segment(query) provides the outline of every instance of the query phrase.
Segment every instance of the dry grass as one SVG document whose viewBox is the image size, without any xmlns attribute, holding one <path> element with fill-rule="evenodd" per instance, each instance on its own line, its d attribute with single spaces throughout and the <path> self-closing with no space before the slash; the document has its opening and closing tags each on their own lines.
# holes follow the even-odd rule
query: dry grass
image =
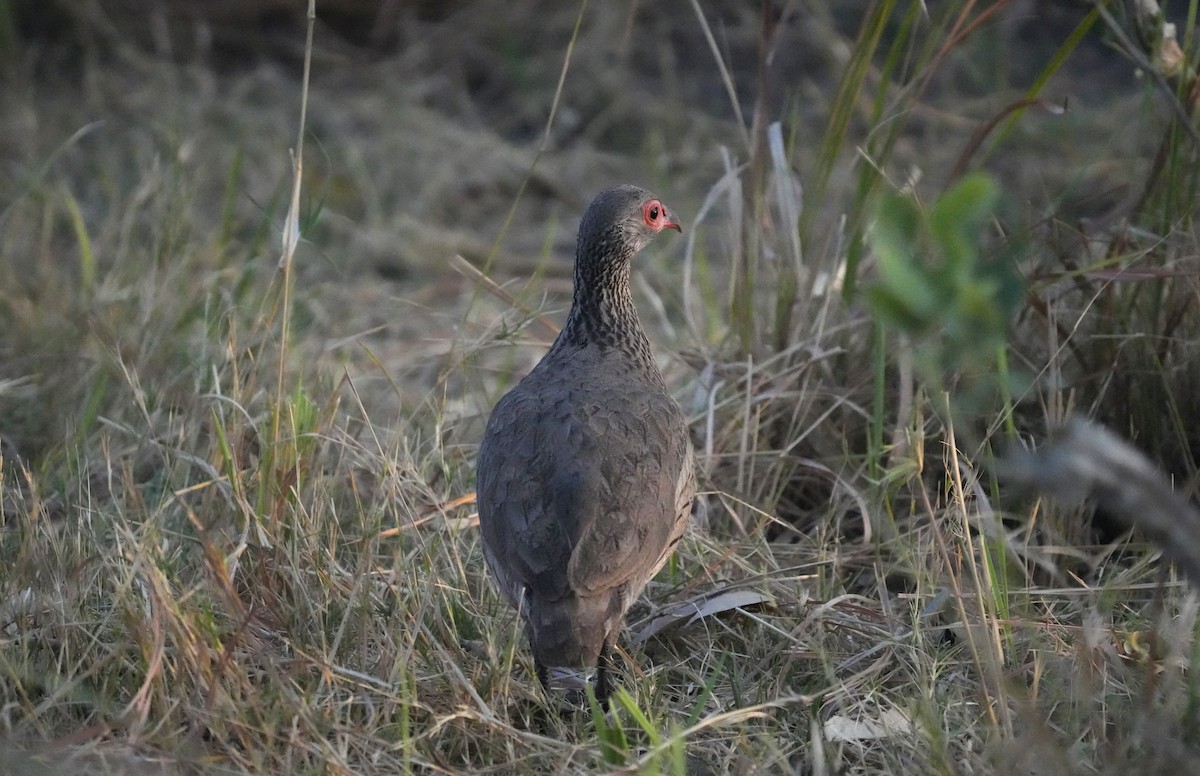
<svg viewBox="0 0 1200 776">
<path fill-rule="evenodd" d="M 531 169 L 579 9 L 516 3 L 509 18 L 460 11 L 415 25 L 401 53 L 350 66 L 342 48 L 318 49 L 311 86 L 298 248 L 289 288 L 277 268 L 300 93 L 299 70 L 272 60 L 224 70 L 198 57 L 175 63 L 93 32 L 69 77 L 46 71 L 65 55 L 50 43 L 9 54 L 0 109 L 0 770 L 17 773 L 961 773 L 1120 773 L 1197 767 L 1196 597 L 1138 536 L 1097 525 L 1090 509 L 1023 498 L 997 478 L 992 463 L 1006 443 L 1033 447 L 1073 411 L 1100 417 L 1143 449 L 1194 499 L 1196 406 L 1195 151 L 1184 131 L 1162 139 L 1171 114 L 1156 86 L 1123 83 L 1130 66 L 1106 64 L 1111 93 L 1096 94 L 1094 45 L 1051 67 L 1048 90 L 1079 97 L 1065 118 L 1028 112 L 992 147 L 971 132 L 1020 98 L 1031 74 L 987 67 L 988 52 L 1021 36 L 1019 7 L 989 24 L 954 26 L 961 3 L 932 21 L 896 8 L 889 35 L 909 46 L 864 53 L 847 10 L 805 13 L 775 28 L 739 4 L 697 3 L 684 10 L 588 8 L 574 45 L 550 142 Z M 642 261 L 636 292 L 670 380 L 693 422 L 708 516 L 636 608 L 618 658 L 624 689 L 610 718 L 557 713 L 537 686 L 517 621 L 487 579 L 471 511 L 474 447 L 491 403 L 536 360 L 568 297 L 568 262 L 578 212 L 594 189 L 621 178 L 653 186 L 687 221 L 685 240 L 660 241 Z M 1009 196 L 976 248 L 987 257 L 1018 243 L 1025 292 L 1004 350 L 1008 366 L 980 368 L 996 352 L 965 353 L 942 375 L 921 368 L 946 334 L 893 331 L 842 292 L 847 266 L 869 285 L 878 268 L 858 239 L 881 189 L 908 186 L 928 207 L 960 157 L 992 170 Z M 683 65 L 712 38 L 730 66 Z M 944 400 L 980 383 L 998 389 L 966 406 Z M 458 253 L 498 286 L 453 268 Z M 844 88 L 860 53 L 865 63 L 857 90 Z M 1048 62 L 1063 38 L 1029 53 Z M 731 91 L 748 125 L 732 121 Z M 760 41 L 774 64 L 759 72 Z"/>
</svg>

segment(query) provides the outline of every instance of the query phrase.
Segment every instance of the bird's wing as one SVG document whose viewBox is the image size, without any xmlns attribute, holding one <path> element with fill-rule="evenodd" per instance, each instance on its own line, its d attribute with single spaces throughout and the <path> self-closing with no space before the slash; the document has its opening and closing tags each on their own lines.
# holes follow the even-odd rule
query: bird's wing
<svg viewBox="0 0 1200 776">
<path fill-rule="evenodd" d="M 551 448 L 554 423 L 544 393 L 518 389 L 504 396 L 494 409 L 479 454 L 477 469 L 477 500 L 481 533 L 490 564 L 506 593 L 515 604 L 528 586 L 550 599 L 561 598 L 569 592 L 564 559 L 570 556 L 574 542 L 557 517 L 548 486 L 556 469 L 556 458 Z"/>
<path fill-rule="evenodd" d="M 570 512 L 575 541 L 567 570 L 571 588 L 586 595 L 613 588 L 631 581 L 638 590 L 658 570 L 681 530 L 679 503 L 685 490 L 689 508 L 693 484 L 691 447 L 678 406 L 666 395 L 642 395 L 643 407 L 607 407 L 587 418 L 587 434 L 598 441 L 596 453 L 572 488 L 559 494 L 559 508 L 564 516 Z"/>
</svg>

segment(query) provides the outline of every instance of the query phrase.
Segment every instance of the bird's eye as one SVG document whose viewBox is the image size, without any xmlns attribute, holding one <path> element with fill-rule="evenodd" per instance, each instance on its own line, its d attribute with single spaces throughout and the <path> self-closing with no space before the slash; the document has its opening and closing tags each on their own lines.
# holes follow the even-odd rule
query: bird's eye
<svg viewBox="0 0 1200 776">
<path fill-rule="evenodd" d="M 656 221 L 659 216 L 659 208 L 656 206 L 652 206 L 649 212 L 649 216 L 652 221 Z"/>
</svg>

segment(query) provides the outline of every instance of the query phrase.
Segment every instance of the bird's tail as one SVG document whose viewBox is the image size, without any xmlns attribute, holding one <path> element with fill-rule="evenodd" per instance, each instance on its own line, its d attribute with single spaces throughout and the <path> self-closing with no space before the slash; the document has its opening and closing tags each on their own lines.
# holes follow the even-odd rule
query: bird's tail
<svg viewBox="0 0 1200 776">
<path fill-rule="evenodd" d="M 592 597 L 569 597 L 550 601 L 533 599 L 527 600 L 526 625 L 531 648 L 538 664 L 548 669 L 590 669 L 596 666 L 603 648 L 611 643 L 619 631 L 624 612 L 619 596 L 611 594 Z"/>
</svg>

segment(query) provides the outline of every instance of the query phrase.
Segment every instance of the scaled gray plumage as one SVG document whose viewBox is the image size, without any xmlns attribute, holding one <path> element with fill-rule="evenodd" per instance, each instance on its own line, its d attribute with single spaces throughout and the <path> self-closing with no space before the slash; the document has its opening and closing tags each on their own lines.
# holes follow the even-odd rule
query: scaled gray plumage
<svg viewBox="0 0 1200 776">
<path fill-rule="evenodd" d="M 477 468 L 478 507 L 486 560 L 504 596 L 522 613 L 540 679 L 547 684 L 549 667 L 598 668 L 596 695 L 607 696 L 606 655 L 622 626 L 627 609 L 669 557 L 687 525 L 694 495 L 694 457 L 685 419 L 666 389 L 633 305 L 628 278 L 633 256 L 664 228 L 679 229 L 656 196 L 630 185 L 601 191 L 585 212 L 578 235 L 573 303 L 564 328 L 536 368 L 495 405 L 480 449 Z"/>
</svg>

